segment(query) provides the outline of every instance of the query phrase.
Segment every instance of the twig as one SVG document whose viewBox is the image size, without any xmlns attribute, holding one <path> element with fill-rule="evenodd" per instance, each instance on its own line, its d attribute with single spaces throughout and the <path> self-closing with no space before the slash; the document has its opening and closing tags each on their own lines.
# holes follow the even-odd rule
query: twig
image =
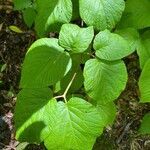
<svg viewBox="0 0 150 150">
<path fill-rule="evenodd" d="M 83 19 L 81 22 L 81 27 L 85 26 L 84 25 Z"/>
<path fill-rule="evenodd" d="M 64 95 L 64 98 L 66 102 L 66 96 L 74 80 L 76 76 L 76 73 L 75 73 L 72 78 L 65 91 L 63 95 Z"/>
<path fill-rule="evenodd" d="M 53 97 L 56 99 L 63 98 L 63 95 L 58 95 L 60 96 Z"/>
<path fill-rule="evenodd" d="M 96 57 L 91 53 L 85 53 L 88 55 L 94 58 Z"/>
<path fill-rule="evenodd" d="M 129 129 L 131 125 L 133 122 L 133 121 L 129 123 L 128 123 L 124 129 L 122 133 L 119 137 L 117 141 L 118 145 L 120 143 L 126 133 Z"/>
<path fill-rule="evenodd" d="M 74 74 L 66 89 L 64 93 L 62 94 L 64 95 L 61 95 L 54 97 L 56 99 L 63 98 L 66 104 L 67 102 L 66 96 L 75 78 L 77 73 L 74 73 Z"/>
</svg>

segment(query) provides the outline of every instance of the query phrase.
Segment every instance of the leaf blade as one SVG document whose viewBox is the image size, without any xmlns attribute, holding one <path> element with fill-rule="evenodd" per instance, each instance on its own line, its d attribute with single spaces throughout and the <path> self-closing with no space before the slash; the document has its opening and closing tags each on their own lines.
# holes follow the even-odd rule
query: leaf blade
<svg viewBox="0 0 150 150">
<path fill-rule="evenodd" d="M 114 63 L 106 63 L 102 61 L 95 59 L 91 59 L 86 62 L 84 70 L 84 79 L 85 79 L 84 83 L 85 89 L 88 95 L 98 103 L 101 104 L 106 104 L 115 100 L 121 93 L 125 88 L 127 80 L 127 73 L 125 65 L 122 61 L 112 62 Z"/>
<path fill-rule="evenodd" d="M 35 21 L 35 30 L 36 30 L 39 37 L 43 37 L 46 34 L 51 31 L 55 31 L 53 32 L 59 31 L 60 28 L 62 24 L 70 22 L 72 17 L 72 1 L 70 0 L 46 0 L 43 4 L 43 1 L 39 0 L 37 0 L 37 6 L 38 14 Z M 52 5 L 49 5 L 50 4 Z"/>
<path fill-rule="evenodd" d="M 93 27 L 81 28 L 79 26 L 72 24 L 64 24 L 61 29 L 60 32 L 59 37 L 59 41 L 60 45 L 66 49 L 66 50 L 71 51 L 75 53 L 81 53 L 87 50 L 90 44 L 91 43 L 94 36 L 94 32 Z"/>
<path fill-rule="evenodd" d="M 125 2 L 122 0 L 87 0 L 80 0 L 79 3 L 79 5 L 80 15 L 83 20 L 89 26 L 94 26 L 95 29 L 99 31 L 100 30 L 110 29 L 110 30 L 115 27 L 115 25 L 120 19 L 123 11 L 125 7 Z"/>
<path fill-rule="evenodd" d="M 150 102 L 150 77 L 149 79 L 150 73 L 150 58 L 146 63 L 142 71 L 139 81 L 140 95 L 140 101 L 141 103 Z"/>
<path fill-rule="evenodd" d="M 139 129 L 139 133 L 144 134 L 150 134 L 150 127 L 149 129 L 150 121 L 150 113 L 147 113 L 144 117 L 142 121 L 141 125 Z"/>
<path fill-rule="evenodd" d="M 25 115 L 24 111 L 20 107 L 23 103 L 26 104 L 28 103 L 27 107 L 34 107 L 31 105 L 33 102 L 40 106 L 42 104 L 37 101 L 38 95 L 34 94 L 31 99 L 27 101 L 28 97 L 19 97 L 19 101 L 22 102 L 17 104 L 16 113 L 20 115 L 20 119 L 22 116 L 22 120 L 25 121 L 19 129 L 17 127 L 17 139 L 22 141 L 35 142 L 40 142 L 44 141 L 45 146 L 49 149 L 74 149 L 81 150 L 85 149 L 89 150 L 92 149 L 94 143 L 97 137 L 102 133 L 103 129 L 103 119 L 100 114 L 96 107 L 91 105 L 91 104 L 80 98 L 74 97 L 69 100 L 67 104 L 62 102 L 58 102 L 54 99 L 49 100 L 45 97 L 42 96 L 41 98 L 46 101 L 45 105 L 33 113 L 31 108 L 32 114 L 30 118 L 24 120 L 23 116 Z M 36 124 L 42 124 L 40 128 L 33 130 L 33 127 L 37 127 Z M 31 131 L 37 133 L 30 135 Z M 28 95 L 28 91 L 22 94 Z M 18 119 L 16 115 L 16 124 Z"/>
<path fill-rule="evenodd" d="M 46 38 L 42 38 L 44 39 L 37 40 L 29 49 L 27 53 L 23 64 L 22 75 L 20 85 L 21 88 L 36 88 L 47 87 L 54 84 L 63 78 L 71 68 L 72 64 L 72 62 L 69 54 L 65 52 L 64 53 L 64 49 L 58 45 L 58 40 L 53 38 L 50 39 Z"/>
<path fill-rule="evenodd" d="M 130 49 L 129 43 L 122 37 L 120 35 L 113 33 L 112 34 L 109 30 L 106 30 L 99 32 L 96 36 L 94 40 L 94 44 L 93 46 L 96 51 L 96 57 L 97 55 L 100 59 L 109 60 L 107 61 L 112 61 L 121 59 L 126 56 L 132 53 L 132 49 Z"/>
<path fill-rule="evenodd" d="M 118 28 L 134 27 L 134 28 L 138 29 L 142 29 L 148 27 L 150 27 L 150 1 L 148 0 L 127 0 L 126 3 L 126 7 L 120 22 L 118 26 Z"/>
</svg>

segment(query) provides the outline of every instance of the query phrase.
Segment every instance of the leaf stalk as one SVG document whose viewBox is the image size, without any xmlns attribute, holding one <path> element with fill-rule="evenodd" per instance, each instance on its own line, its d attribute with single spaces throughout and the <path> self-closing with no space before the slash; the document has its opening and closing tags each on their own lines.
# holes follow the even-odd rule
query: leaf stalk
<svg viewBox="0 0 150 150">
<path fill-rule="evenodd" d="M 74 73 L 74 74 L 66 89 L 63 94 L 58 96 L 54 97 L 56 99 L 63 98 L 65 102 L 66 103 L 67 103 L 67 99 L 66 96 L 75 78 L 77 73 Z"/>
</svg>

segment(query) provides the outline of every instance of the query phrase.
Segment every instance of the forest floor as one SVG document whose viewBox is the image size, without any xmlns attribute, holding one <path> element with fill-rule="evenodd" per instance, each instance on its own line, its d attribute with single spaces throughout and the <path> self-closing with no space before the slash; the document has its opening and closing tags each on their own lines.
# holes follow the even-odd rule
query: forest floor
<svg viewBox="0 0 150 150">
<path fill-rule="evenodd" d="M 13 119 L 16 100 L 16 96 L 19 91 L 19 85 L 21 66 L 26 53 L 27 49 L 35 39 L 35 34 L 33 30 L 28 29 L 24 23 L 21 15 L 17 12 L 12 10 L 12 6 L 10 1 L 4 1 L 2 4 L 0 1 L 0 63 L 3 67 L 0 71 L 0 88 L 0 150 L 13 150 L 17 149 L 38 150 L 42 150 L 45 148 L 41 145 L 30 144 L 24 143 L 20 143 L 15 140 L 15 132 Z M 115 102 L 118 110 L 116 118 L 114 123 L 111 127 L 107 127 L 104 132 L 102 136 L 98 138 L 96 143 L 93 150 L 150 150 L 150 136 L 142 135 L 138 135 L 138 130 L 141 123 L 142 118 L 150 109 L 150 104 L 139 104 L 139 98 L 138 100 L 139 92 L 137 83 L 140 73 L 139 64 L 139 60 L 135 52 L 124 60 L 126 64 L 128 71 L 129 77 L 127 86 L 125 90 L 121 95 Z M 10 30 L 9 27 L 10 25 L 14 25 L 20 28 L 24 32 L 19 34 Z"/>
</svg>

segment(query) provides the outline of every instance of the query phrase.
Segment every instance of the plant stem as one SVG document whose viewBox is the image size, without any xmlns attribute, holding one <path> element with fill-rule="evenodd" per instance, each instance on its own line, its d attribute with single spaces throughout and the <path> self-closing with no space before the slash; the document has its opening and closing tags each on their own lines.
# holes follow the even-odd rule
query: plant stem
<svg viewBox="0 0 150 150">
<path fill-rule="evenodd" d="M 64 100 L 66 104 L 67 102 L 66 96 L 75 78 L 77 73 L 74 73 L 74 74 L 66 89 L 64 93 L 62 94 L 64 95 L 61 95 L 54 97 L 56 99 L 61 98 L 65 99 Z"/>
<path fill-rule="evenodd" d="M 88 53 L 86 54 L 90 56 L 94 58 L 96 57 L 91 53 Z"/>
<path fill-rule="evenodd" d="M 75 72 L 72 78 L 65 91 L 63 95 L 66 95 L 72 84 L 76 76 L 76 74 Z"/>
<path fill-rule="evenodd" d="M 62 95 L 57 96 L 53 97 L 56 99 L 63 98 L 65 96 Z"/>
</svg>

